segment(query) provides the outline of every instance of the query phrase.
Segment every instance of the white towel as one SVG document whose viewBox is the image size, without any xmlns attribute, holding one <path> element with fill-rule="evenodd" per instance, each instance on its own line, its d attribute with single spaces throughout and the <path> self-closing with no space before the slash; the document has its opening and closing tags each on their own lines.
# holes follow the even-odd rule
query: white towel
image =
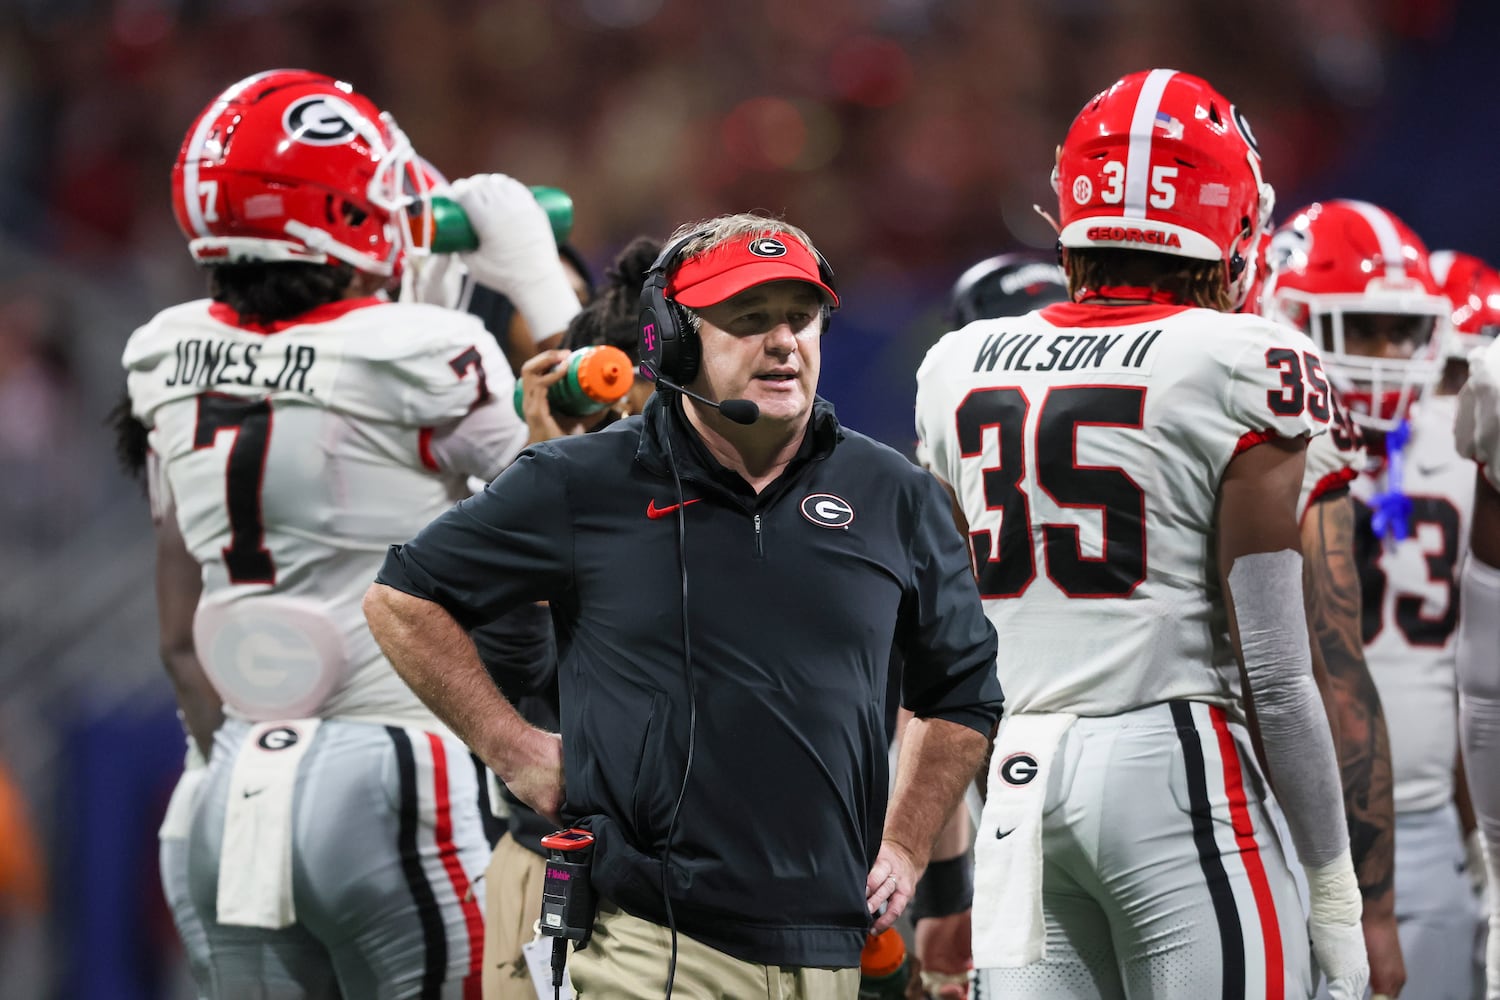
<svg viewBox="0 0 1500 1000">
<path fill-rule="evenodd" d="M 230 780 L 221 848 L 216 911 L 220 924 L 278 929 L 296 922 L 292 888 L 293 804 L 298 766 L 321 722 L 315 719 L 257 723 L 249 730 L 239 751 Z"/>
<path fill-rule="evenodd" d="M 1045 956 L 1045 927 L 1042 904 L 1042 819 L 1050 769 L 1059 741 L 1077 717 L 1070 714 L 1038 714 L 1007 715 L 997 734 L 988 777 L 988 793 L 976 838 L 974 902 L 972 917 L 973 957 L 975 968 L 1014 968 L 1041 961 Z"/>
</svg>

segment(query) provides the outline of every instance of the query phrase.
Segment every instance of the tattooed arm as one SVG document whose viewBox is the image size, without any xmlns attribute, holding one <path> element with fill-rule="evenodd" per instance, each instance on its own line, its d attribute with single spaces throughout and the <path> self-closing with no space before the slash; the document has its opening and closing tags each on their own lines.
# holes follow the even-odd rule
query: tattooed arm
<svg viewBox="0 0 1500 1000">
<path fill-rule="evenodd" d="M 1311 632 L 1327 671 L 1327 697 L 1343 785 L 1351 849 L 1363 898 L 1363 921 L 1371 968 L 1371 984 L 1374 994 L 1398 995 L 1405 978 L 1394 917 L 1394 815 L 1392 767 L 1385 719 L 1378 694 L 1364 659 L 1360 622 L 1360 585 L 1354 549 L 1354 515 L 1352 498 L 1343 492 L 1322 497 L 1309 508 L 1301 527 L 1304 555 L 1304 592 Z"/>
</svg>

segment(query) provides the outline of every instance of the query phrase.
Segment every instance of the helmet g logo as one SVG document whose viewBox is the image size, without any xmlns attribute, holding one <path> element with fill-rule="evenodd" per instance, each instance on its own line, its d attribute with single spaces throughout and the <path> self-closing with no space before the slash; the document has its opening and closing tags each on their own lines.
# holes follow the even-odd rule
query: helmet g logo
<svg viewBox="0 0 1500 1000">
<path fill-rule="evenodd" d="M 1247 120 L 1237 106 L 1230 105 L 1231 116 L 1236 125 L 1239 132 L 1246 142 L 1255 153 L 1259 154 L 1258 142 Z"/>
<path fill-rule="evenodd" d="M 787 252 L 787 248 L 780 240 L 770 237 L 764 237 L 751 241 L 746 248 L 754 255 L 771 258 L 784 256 Z"/>
<path fill-rule="evenodd" d="M 1039 766 L 1035 758 L 1028 753 L 1020 752 L 1007 756 L 1001 763 L 999 770 L 1000 777 L 1008 784 L 1014 786 L 1023 786 L 1029 783 L 1036 777 L 1039 770 Z"/>
<path fill-rule="evenodd" d="M 1266 254 L 1267 267 L 1271 273 L 1276 274 L 1288 271 L 1304 271 L 1312 254 L 1312 237 L 1310 232 L 1284 226 L 1273 235 Z"/>
<path fill-rule="evenodd" d="M 356 130 L 349 118 L 349 110 L 325 96 L 310 96 L 294 102 L 285 112 L 283 122 L 288 135 L 296 141 L 314 145 L 340 145 L 355 136 Z"/>
<path fill-rule="evenodd" d="M 816 493 L 803 498 L 800 509 L 804 517 L 812 523 L 822 527 L 833 528 L 843 528 L 848 526 L 855 517 L 851 506 L 841 498 L 829 493 Z"/>
</svg>

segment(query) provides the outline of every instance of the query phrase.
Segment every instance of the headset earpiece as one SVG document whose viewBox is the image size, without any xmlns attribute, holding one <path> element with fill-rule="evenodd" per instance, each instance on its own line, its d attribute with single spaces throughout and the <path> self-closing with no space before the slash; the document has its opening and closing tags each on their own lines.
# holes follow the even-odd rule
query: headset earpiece
<svg viewBox="0 0 1500 1000">
<path fill-rule="evenodd" d="M 666 293 L 669 272 L 684 248 L 696 239 L 707 234 L 707 229 L 688 234 L 666 246 L 648 271 L 640 294 L 639 353 L 641 361 L 669 379 L 684 384 L 696 377 L 701 358 L 701 348 L 699 338 L 686 309 L 668 297 Z"/>
</svg>

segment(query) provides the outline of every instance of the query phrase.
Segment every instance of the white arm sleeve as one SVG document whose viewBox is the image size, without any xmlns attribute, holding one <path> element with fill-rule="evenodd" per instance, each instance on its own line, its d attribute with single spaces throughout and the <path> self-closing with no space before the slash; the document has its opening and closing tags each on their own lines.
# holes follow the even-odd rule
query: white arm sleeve
<svg viewBox="0 0 1500 1000">
<path fill-rule="evenodd" d="M 458 421 L 436 429 L 430 441 L 429 453 L 441 472 L 476 477 L 488 483 L 515 459 L 530 438 L 526 422 L 515 414 L 509 392 L 502 397 L 494 396 Z"/>
<path fill-rule="evenodd" d="M 1341 782 L 1327 716 L 1314 680 L 1302 591 L 1302 557 L 1291 549 L 1274 552 L 1249 554 L 1234 560 L 1228 578 L 1230 596 L 1237 621 L 1245 669 L 1269 767 L 1300 859 L 1306 868 L 1319 869 L 1349 852 Z"/>
</svg>

